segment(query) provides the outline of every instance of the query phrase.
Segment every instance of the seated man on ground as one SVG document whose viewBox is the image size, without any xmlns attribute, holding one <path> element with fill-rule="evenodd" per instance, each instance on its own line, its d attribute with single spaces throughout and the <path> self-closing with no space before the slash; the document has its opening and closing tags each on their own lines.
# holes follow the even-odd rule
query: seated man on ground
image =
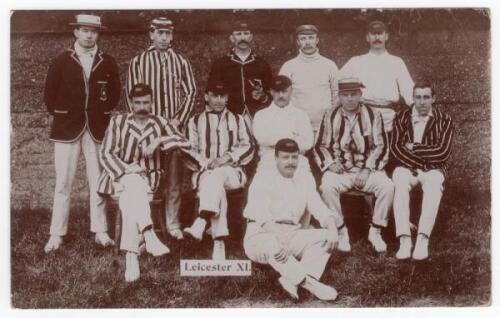
<svg viewBox="0 0 500 318">
<path fill-rule="evenodd" d="M 256 175 L 250 186 L 247 205 L 244 211 L 244 215 L 248 220 L 247 228 L 244 240 L 244 249 L 247 256 L 255 262 L 270 265 L 281 274 L 279 281 L 281 285 L 293 298 L 298 299 L 298 287 L 304 288 L 321 300 L 336 300 L 337 292 L 334 288 L 319 282 L 330 256 L 331 251 L 335 248 L 338 238 L 337 228 L 333 214 L 322 201 L 316 189 L 316 185 L 311 174 L 297 169 L 300 151 L 297 142 L 291 139 L 282 139 L 275 145 L 275 166 L 266 173 Z M 323 229 L 304 229 L 299 222 L 307 208 L 320 223 Z"/>
<path fill-rule="evenodd" d="M 159 185 L 161 174 L 160 159 L 161 151 L 167 151 L 177 148 L 187 151 L 190 147 L 189 142 L 165 119 L 151 114 L 152 96 L 151 88 L 144 84 L 137 84 L 132 89 L 129 96 L 132 101 L 132 113 L 114 116 L 111 120 L 106 132 L 99 156 L 103 171 L 99 179 L 98 194 L 119 198 L 119 206 L 122 216 L 122 232 L 120 249 L 126 250 L 126 265 L 125 278 L 128 283 L 137 280 L 140 275 L 140 271 L 138 259 L 141 233 L 144 237 L 146 250 L 155 256 L 159 256 L 169 253 L 169 249 L 157 237 L 153 229 L 149 202 L 152 198 Z"/>
<path fill-rule="evenodd" d="M 214 241 L 212 259 L 217 260 L 225 259 L 225 247 L 224 238 L 229 235 L 228 222 L 228 204 L 226 194 L 226 189 L 237 189 L 245 186 L 246 178 L 243 167 L 251 161 L 254 155 L 254 145 L 251 140 L 249 129 L 242 115 L 236 115 L 227 109 L 228 95 L 228 88 L 222 81 L 212 80 L 208 84 L 205 96 L 206 107 L 203 112 L 192 117 L 188 122 L 187 135 L 194 152 L 194 163 L 187 162 L 188 167 L 192 167 L 195 172 L 193 176 L 193 187 L 198 190 L 199 204 L 199 214 L 192 226 L 184 229 L 184 233 L 198 240 L 201 240 L 208 224 L 211 224 L 211 234 Z"/>
<path fill-rule="evenodd" d="M 414 103 L 410 109 L 406 109 L 398 113 L 394 121 L 393 136 L 390 149 L 398 163 L 392 177 L 395 186 L 394 205 L 394 213 L 396 228 L 396 234 L 400 239 L 400 247 L 396 255 L 396 259 L 407 259 L 411 257 L 416 260 L 422 260 L 428 258 L 428 243 L 437 215 L 442 195 L 446 169 L 446 163 L 450 155 L 453 133 L 453 124 L 450 116 L 437 109 L 433 104 L 435 100 L 435 93 L 430 83 L 421 82 L 414 85 L 413 98 Z M 409 193 L 413 187 L 420 184 L 423 192 L 421 215 L 418 226 L 418 233 L 415 248 L 411 254 L 412 244 L 410 226 L 410 198 Z"/>
<path fill-rule="evenodd" d="M 354 78 L 343 78 L 338 81 L 340 105 L 326 112 L 323 117 L 314 151 L 316 161 L 323 174 L 321 182 L 322 197 L 328 206 L 334 211 L 339 232 L 339 250 L 347 252 L 351 250 L 348 232 L 344 222 L 340 199 L 341 194 L 353 188 L 365 192 L 374 194 L 376 198 L 368 239 L 377 252 L 385 252 L 387 247 L 381 235 L 381 229 L 386 227 L 394 193 L 394 185 L 383 170 L 388 159 L 389 147 L 384 129 L 382 117 L 379 112 L 360 102 L 362 94 L 361 89 L 365 86 Z"/>
</svg>

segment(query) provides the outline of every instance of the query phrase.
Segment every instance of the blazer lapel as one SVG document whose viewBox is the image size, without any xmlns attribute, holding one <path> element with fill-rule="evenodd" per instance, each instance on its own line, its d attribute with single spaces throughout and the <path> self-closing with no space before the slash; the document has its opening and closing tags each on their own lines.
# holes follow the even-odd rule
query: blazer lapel
<svg viewBox="0 0 500 318">
<path fill-rule="evenodd" d="M 103 60 L 103 51 L 100 51 L 100 49 L 94 59 L 92 68 L 92 72 L 94 72 L 96 68 L 100 65 Z"/>
</svg>

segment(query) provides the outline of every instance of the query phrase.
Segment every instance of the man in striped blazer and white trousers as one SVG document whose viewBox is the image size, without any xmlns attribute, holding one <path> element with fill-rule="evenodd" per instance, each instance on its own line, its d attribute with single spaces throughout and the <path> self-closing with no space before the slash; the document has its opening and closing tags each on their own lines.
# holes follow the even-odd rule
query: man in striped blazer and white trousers
<svg viewBox="0 0 500 318">
<path fill-rule="evenodd" d="M 381 229 L 387 226 L 389 210 L 393 201 L 394 185 L 383 170 L 388 159 L 389 149 L 383 121 L 380 112 L 360 103 L 362 83 L 357 78 L 343 78 L 338 81 L 340 106 L 327 111 L 323 117 L 314 151 L 316 161 L 323 174 L 320 187 L 324 201 L 336 215 L 336 221 L 339 228 L 339 250 L 347 252 L 351 250 L 348 233 L 343 219 L 340 201 L 340 194 L 352 188 L 374 194 L 376 198 L 368 239 L 377 252 L 385 252 L 387 247 L 381 236 Z"/>
<path fill-rule="evenodd" d="M 168 119 L 174 125 L 180 129 L 184 127 L 193 109 L 196 90 L 195 82 L 190 63 L 187 59 L 173 49 L 171 43 L 173 36 L 174 25 L 172 21 L 164 17 L 160 17 L 152 20 L 149 34 L 153 44 L 144 52 L 134 57 L 130 62 L 126 86 L 128 94 L 135 84 L 144 83 L 151 87 L 153 94 L 152 114 Z M 182 165 L 180 160 L 181 154 L 177 151 L 172 151 L 166 159 L 166 168 L 168 175 L 166 185 L 166 223 L 168 232 L 176 239 L 182 239 L 182 233 L 180 229 L 179 215 L 182 178 Z M 129 99 L 129 111 L 131 111 L 131 100 Z"/>
<path fill-rule="evenodd" d="M 226 109 L 229 95 L 229 89 L 223 81 L 211 80 L 207 86 L 205 97 L 207 104 L 205 111 L 192 117 L 188 122 L 187 136 L 196 154 L 194 164 L 188 164 L 196 171 L 193 175 L 193 187 L 198 190 L 199 202 L 199 215 L 195 220 L 191 227 L 186 228 L 183 232 L 200 241 L 209 222 L 211 226 L 211 234 L 214 241 L 213 254 L 213 260 L 225 260 L 225 250 L 224 237 L 228 236 L 229 232 L 227 220 L 228 209 L 226 194 L 226 189 L 236 189 L 244 186 L 247 179 L 242 167 L 246 165 L 253 159 L 255 148 L 247 125 L 242 115 L 236 114 Z"/>
<path fill-rule="evenodd" d="M 420 82 L 415 85 L 413 91 L 413 106 L 398 113 L 394 121 L 393 136 L 390 149 L 398 163 L 392 177 L 395 185 L 394 208 L 394 214 L 396 226 L 396 233 L 400 240 L 400 247 L 396 255 L 397 259 L 406 259 L 411 257 L 417 260 L 422 260 L 428 258 L 428 243 L 438 211 L 442 195 L 446 169 L 446 163 L 450 155 L 453 135 L 453 124 L 450 116 L 442 112 L 432 105 L 435 101 L 435 93 L 430 83 Z M 423 192 L 422 209 L 418 227 L 418 232 L 415 247 L 411 255 L 412 243 L 410 225 L 409 192 L 416 184 L 421 184 Z"/>
<path fill-rule="evenodd" d="M 100 162 L 103 167 L 103 171 L 99 179 L 98 193 L 103 196 L 119 197 L 119 205 L 123 219 L 121 249 L 126 251 L 126 264 L 125 279 L 130 282 L 138 279 L 140 274 L 138 259 L 140 238 L 143 233 L 147 251 L 156 256 L 164 255 L 170 251 L 157 237 L 153 230 L 149 203 L 158 187 L 161 175 L 160 158 L 161 152 L 171 151 L 175 149 L 181 149 L 188 152 L 190 148 L 189 142 L 164 118 L 150 114 L 152 92 L 149 86 L 142 84 L 136 84 L 129 93 L 132 101 L 132 114 L 121 114 L 113 117 L 107 129 L 99 155 Z"/>
</svg>

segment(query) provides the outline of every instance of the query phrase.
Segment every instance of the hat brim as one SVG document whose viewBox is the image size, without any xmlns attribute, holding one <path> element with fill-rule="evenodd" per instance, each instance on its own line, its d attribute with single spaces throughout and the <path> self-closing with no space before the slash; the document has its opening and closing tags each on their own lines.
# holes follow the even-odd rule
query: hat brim
<svg viewBox="0 0 500 318">
<path fill-rule="evenodd" d="M 101 25 L 92 24 L 88 23 L 83 23 L 71 22 L 73 23 L 69 23 L 69 25 L 74 26 L 78 26 L 89 27 L 94 28 L 98 30 L 105 30 L 108 28 Z"/>
</svg>

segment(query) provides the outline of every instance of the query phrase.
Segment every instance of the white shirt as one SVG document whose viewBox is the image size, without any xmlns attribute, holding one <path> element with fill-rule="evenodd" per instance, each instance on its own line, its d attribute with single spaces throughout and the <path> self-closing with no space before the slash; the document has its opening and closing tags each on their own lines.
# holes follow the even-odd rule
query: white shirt
<svg viewBox="0 0 500 318">
<path fill-rule="evenodd" d="M 284 75 L 288 77 L 292 80 L 293 93 L 292 94 L 292 104 L 305 111 L 310 119 L 314 132 L 317 132 L 321 123 L 322 116 L 327 109 L 331 108 L 337 98 L 339 70 L 336 64 L 331 60 L 321 55 L 317 52 L 312 55 L 306 55 L 300 52 L 296 57 L 284 63 L 279 72 L 280 75 Z"/>
<path fill-rule="evenodd" d="M 323 202 L 316 189 L 316 185 L 312 175 L 297 170 L 292 178 L 286 178 L 281 175 L 276 166 L 276 161 L 274 167 L 265 174 L 256 175 L 249 189 L 248 202 L 243 214 L 247 218 L 254 221 L 259 225 L 269 221 L 289 221 L 294 224 L 298 225 L 307 208 L 320 223 L 324 228 L 330 222 L 328 219 L 333 216 L 333 212 Z"/>
<path fill-rule="evenodd" d="M 299 147 L 300 153 L 303 154 L 307 151 L 312 148 L 314 141 L 314 136 L 311 124 L 306 113 L 302 110 L 297 108 L 290 104 L 282 108 L 275 105 L 273 101 L 270 106 L 257 112 L 253 120 L 253 133 L 259 145 L 259 151 L 260 159 L 259 166 L 274 162 L 274 149 L 277 142 L 282 139 L 286 138 L 290 138 L 296 141 Z"/>
<path fill-rule="evenodd" d="M 413 108 L 412 113 L 413 136 L 413 142 L 416 143 L 421 143 L 425 128 L 430 116 L 432 116 L 432 109 L 430 110 L 426 116 L 423 116 L 419 115 L 415 108 Z"/>
<path fill-rule="evenodd" d="M 82 66 L 87 80 L 90 76 L 94 58 L 97 52 L 97 45 L 96 45 L 91 49 L 84 48 L 79 45 L 76 41 L 74 47 L 79 60 Z"/>
</svg>

